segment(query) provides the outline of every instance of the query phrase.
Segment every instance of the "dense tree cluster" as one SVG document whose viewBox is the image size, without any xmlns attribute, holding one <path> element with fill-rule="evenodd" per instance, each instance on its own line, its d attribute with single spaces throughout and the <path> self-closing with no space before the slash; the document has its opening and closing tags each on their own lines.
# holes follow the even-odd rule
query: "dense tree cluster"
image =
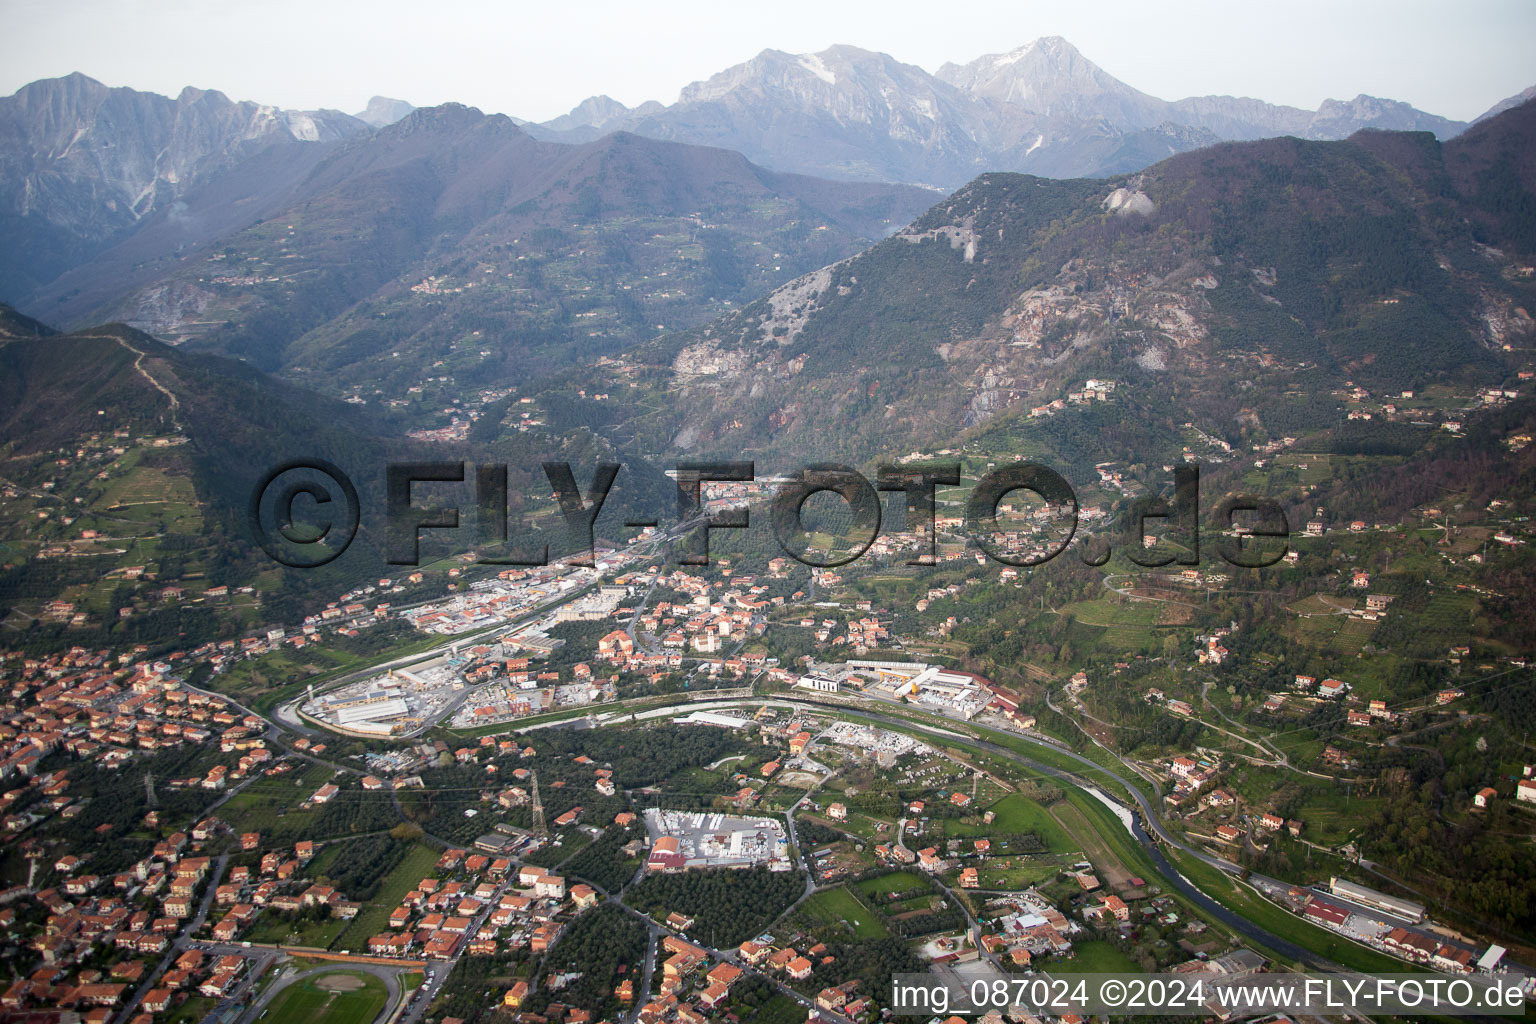
<svg viewBox="0 0 1536 1024">
<path fill-rule="evenodd" d="M 638 826 L 623 827 L 615 825 L 605 830 L 603 834 L 564 863 L 563 870 L 568 874 L 585 880 L 607 892 L 616 893 L 632 879 L 636 869 L 635 863 L 624 856 L 622 849 L 630 841 L 643 836 L 644 830 Z"/>
<path fill-rule="evenodd" d="M 758 752 L 748 739 L 727 731 L 658 724 L 627 728 L 541 730 L 525 738 L 537 753 L 532 759 L 513 758 L 517 767 L 531 768 L 538 774 L 542 799 L 549 822 L 576 806 L 583 808 L 582 822 L 604 825 L 630 806 L 624 792 L 661 784 L 676 773 L 705 766 L 731 754 Z M 448 756 L 446 765 L 421 771 L 424 788 L 403 790 L 399 797 L 408 817 L 430 833 L 454 842 L 467 844 L 488 827 L 480 812 L 491 812 L 522 828 L 531 824 L 531 811 L 526 805 L 503 811 L 488 802 L 493 794 L 513 781 L 497 784 L 488 783 L 483 764 L 456 764 Z M 610 797 L 596 792 L 594 768 L 606 765 L 613 771 L 612 779 L 619 792 Z M 551 865 L 564 857 L 560 847 L 550 847 L 535 856 Z M 592 763 L 576 763 L 576 757 L 585 755 Z"/>
<path fill-rule="evenodd" d="M 1370 856 L 1380 859 L 1425 892 L 1500 928 L 1526 933 L 1536 921 L 1536 854 L 1527 843 L 1512 843 L 1500 834 L 1519 812 L 1496 804 L 1492 813 L 1468 817 L 1457 825 L 1436 814 L 1435 809 L 1407 793 L 1388 801 L 1366 826 Z"/>
<path fill-rule="evenodd" d="M 460 958 L 431 1007 L 431 1015 L 439 1020 L 454 1016 L 470 1024 L 480 1024 L 497 1019 L 501 1015 L 503 995 L 517 977 L 527 975 L 527 953 L 520 951 L 492 957 L 466 955 Z"/>
<path fill-rule="evenodd" d="M 540 1013 L 553 1001 L 592 1011 L 596 1020 L 612 1019 L 622 1006 L 614 995 L 614 988 L 626 977 L 634 977 L 637 987 L 648 945 L 648 930 L 644 924 L 616 906 L 603 904 L 581 915 L 569 924 L 553 949 L 546 954 L 538 969 L 541 976 L 580 975 L 568 984 L 556 990 L 543 986 L 529 997 L 525 1007 L 529 1012 Z"/>
<path fill-rule="evenodd" d="M 322 881 L 334 886 L 350 900 L 365 902 L 372 900 L 382 879 L 402 861 L 412 848 L 413 843 L 399 841 L 387 833 L 339 843 L 337 852 L 328 861 Z"/>
<path fill-rule="evenodd" d="M 802 852 L 817 847 L 837 842 L 847 838 L 840 831 L 804 817 L 799 817 L 796 822 L 796 829 Z"/>
<path fill-rule="evenodd" d="M 827 955 L 832 957 L 832 963 L 819 962 L 803 986 L 808 991 L 815 991 L 853 979 L 859 979 L 858 995 L 871 997 L 880 1005 L 888 995 L 891 975 L 902 973 L 923 973 L 931 966 L 919 956 L 907 941 L 895 937 L 865 941 L 847 941 L 834 939 L 827 942 Z"/>
<path fill-rule="evenodd" d="M 759 934 L 805 890 L 804 876 L 796 872 L 772 872 L 763 866 L 744 870 L 705 869 L 673 874 L 649 874 L 626 892 L 625 902 L 643 912 L 652 915 L 678 912 L 697 919 L 692 933 L 716 948 L 734 945 Z"/>
</svg>

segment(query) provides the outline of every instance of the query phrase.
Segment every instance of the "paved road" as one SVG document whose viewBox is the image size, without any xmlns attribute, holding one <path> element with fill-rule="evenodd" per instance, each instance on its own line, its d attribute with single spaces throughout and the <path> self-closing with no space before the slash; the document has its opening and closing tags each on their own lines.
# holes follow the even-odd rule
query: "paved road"
<svg viewBox="0 0 1536 1024">
<path fill-rule="evenodd" d="M 1159 843 L 1168 845 L 1230 875 L 1240 875 L 1243 869 L 1175 838 L 1162 824 L 1146 796 L 1122 776 L 1089 758 L 1021 733 L 1019 738 L 1049 748 L 1054 753 L 1078 762 L 1097 776 L 1114 780 L 1131 795 L 1137 807 L 1128 808 L 1107 793 L 1104 798 L 1133 814 L 1127 829 L 1142 847 L 1157 870 L 1179 891 L 1212 917 L 1245 937 L 1264 945 L 1287 958 L 1325 970 L 1342 971 L 1343 967 L 1242 917 L 1210 897 L 1181 874 L 1168 859 Z M 1101 786 L 1078 774 L 1037 761 L 988 740 L 961 737 L 967 744 L 1077 788 L 1104 793 Z M 777 702 L 825 711 L 831 705 L 841 716 L 864 719 L 946 740 L 958 736 L 953 731 L 842 704 L 827 705 L 801 699 L 781 699 Z M 1254 873 L 1252 879 L 1281 885 L 1279 881 Z"/>
<path fill-rule="evenodd" d="M 1079 763 L 1095 775 L 1114 780 L 1130 794 L 1136 805 L 1128 826 L 1130 833 L 1139 842 L 1154 865 L 1174 887 L 1211 916 L 1227 925 L 1238 933 L 1265 945 L 1286 957 L 1325 968 L 1338 969 L 1337 965 L 1298 945 L 1271 933 L 1226 908 L 1181 875 L 1168 860 L 1159 844 L 1166 844 L 1225 872 L 1237 873 L 1235 866 L 1174 838 L 1161 823 L 1155 809 L 1142 792 L 1117 773 L 1081 755 L 1052 744 L 1043 744 L 1056 753 Z M 969 743 L 999 757 L 1074 786 L 1100 789 L 1078 774 L 1036 761 L 1001 745 L 984 740 L 966 739 Z M 839 713 L 942 737 L 956 735 L 951 732 L 874 712 L 837 705 Z M 414 1023 L 448 974 L 448 969 L 439 969 L 423 988 L 407 1021 Z M 287 724 L 304 732 L 312 731 L 297 722 L 290 703 L 277 708 L 277 716 Z M 417 660 L 439 654 L 435 651 L 396 660 L 401 661 Z M 792 808 L 787 817 L 791 842 L 795 837 Z M 799 702 L 806 706 L 825 710 L 825 706 L 814 702 Z M 807 879 L 807 891 L 802 900 L 814 889 L 814 880 Z M 127 1010 L 113 1022 L 119 1024 L 128 1018 Z M 377 672 L 384 666 L 371 666 L 366 672 Z M 467 637 L 453 638 L 453 642 L 463 642 Z M 136 1007 L 142 991 L 129 1008 Z M 506 629 L 506 623 L 495 628 Z"/>
<path fill-rule="evenodd" d="M 992 965 L 1000 970 L 1005 970 L 996 956 L 982 949 L 980 923 L 972 915 L 956 894 L 938 876 L 930 876 L 930 880 L 941 890 L 949 901 L 961 910 L 965 916 L 974 946 Z M 896 849 L 906 851 L 905 836 L 908 818 L 904 817 L 896 822 Z"/>
<path fill-rule="evenodd" d="M 802 893 L 783 914 L 787 914 L 797 908 L 816 891 L 817 887 L 808 861 L 799 845 L 795 817 L 801 806 L 809 801 L 812 794 L 822 783 L 818 782 L 810 788 L 789 808 L 785 812 L 789 848 L 792 854 L 799 853 L 800 869 L 806 874 L 805 887 Z"/>
<path fill-rule="evenodd" d="M 399 790 L 391 786 L 389 791 L 393 807 L 403 824 L 412 825 L 420 829 L 420 825 L 406 814 L 399 797 Z M 445 849 L 452 849 L 461 848 L 459 845 L 446 839 L 427 832 L 422 828 L 422 837 L 440 845 Z"/>
<path fill-rule="evenodd" d="M 129 1000 L 112 1020 L 112 1024 L 123 1024 L 134 1015 L 146 994 L 152 989 L 174 961 L 191 943 L 191 937 L 206 920 L 228 862 L 228 854 L 216 858 L 197 912 L 180 931 L 155 969 L 148 974 Z"/>
<path fill-rule="evenodd" d="M 661 937 L 660 929 L 653 922 L 648 924 L 648 945 L 646 958 L 643 967 L 641 982 L 637 989 L 631 1008 L 624 1016 L 624 1021 L 633 1021 L 637 1019 L 640 1010 L 650 1001 L 653 975 Z"/>
<path fill-rule="evenodd" d="M 449 647 L 473 643 L 486 636 L 509 633 L 536 619 L 554 606 L 574 600 L 592 590 L 595 584 L 590 583 L 568 592 L 562 591 L 533 606 L 516 617 L 484 628 L 444 637 L 441 642 L 426 650 L 369 665 L 325 682 L 317 693 L 330 692 L 356 681 L 376 676 L 386 671 L 444 657 Z M 304 721 L 297 712 L 298 707 L 309 699 L 307 693 L 276 706 L 273 716 L 285 727 L 306 736 L 321 736 L 329 733 Z M 445 720 L 459 704 L 470 695 L 467 691 L 446 710 L 413 732 L 403 734 L 398 738 L 412 738 L 420 735 Z"/>
<path fill-rule="evenodd" d="M 217 799 L 203 808 L 196 816 L 197 821 L 201 821 L 213 815 L 216 810 L 250 785 L 261 779 L 269 777 L 267 771 L 258 768 L 250 773 L 247 778 L 234 787 L 227 788 Z M 268 764 L 270 768 L 275 761 Z"/>
<path fill-rule="evenodd" d="M 253 950 L 226 946 L 205 947 L 193 942 L 193 948 L 204 948 L 218 957 L 232 953 L 254 962 L 229 993 L 204 1015 L 202 1024 L 210 1024 L 221 1019 L 231 1009 L 241 1004 L 271 965 L 283 955 L 274 950 L 260 951 L 253 957 Z"/>
<path fill-rule="evenodd" d="M 1169 883 L 1212 917 L 1246 937 L 1290 959 L 1325 969 L 1342 970 L 1341 966 L 1263 928 L 1225 907 L 1185 878 L 1167 858 L 1159 843 L 1166 844 L 1226 873 L 1237 875 L 1241 868 L 1178 840 L 1164 827 L 1147 797 L 1124 777 L 1079 753 L 1021 734 L 1026 741 L 1037 742 L 1059 756 L 1076 761 L 1093 774 L 1117 782 L 1136 802 L 1128 829 Z M 1078 788 L 1089 787 L 1102 793 L 1102 789 L 1083 776 L 1027 757 L 1011 749 L 989 741 L 964 737 L 965 741 L 996 756 Z M 838 713 L 945 739 L 960 735 L 951 731 L 892 716 L 838 704 Z M 828 706 L 809 701 L 786 699 L 780 702 L 824 711 Z M 418 1008 L 407 1021 L 411 1024 L 421 1015 Z M 1252 876 L 1259 881 L 1276 881 L 1260 875 Z M 790 817 L 791 841 L 794 837 L 792 811 Z M 708 703 L 708 698 L 702 696 L 693 703 Z M 417 1004 L 422 1009 L 431 1000 L 423 1000 Z"/>
<path fill-rule="evenodd" d="M 442 961 L 429 961 L 423 983 L 413 996 L 410 1005 L 400 1019 L 399 1024 L 412 1024 L 420 1020 L 468 948 L 469 940 L 479 933 L 486 921 L 495 910 L 503 895 L 516 882 L 517 872 L 512 870 L 498 885 L 494 893 L 488 898 L 464 934 L 465 938 L 452 958 Z"/>
<path fill-rule="evenodd" d="M 643 614 L 645 608 L 658 585 L 661 577 L 659 572 L 653 579 L 626 627 L 626 634 L 637 649 L 644 649 L 636 634 L 637 623 Z"/>
</svg>

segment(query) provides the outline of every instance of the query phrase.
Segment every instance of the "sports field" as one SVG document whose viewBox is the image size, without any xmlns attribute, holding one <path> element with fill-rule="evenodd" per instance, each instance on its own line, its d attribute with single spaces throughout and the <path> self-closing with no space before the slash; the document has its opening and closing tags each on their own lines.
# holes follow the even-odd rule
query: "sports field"
<svg viewBox="0 0 1536 1024">
<path fill-rule="evenodd" d="M 266 1024 L 370 1024 L 384 1008 L 387 997 L 385 985 L 378 977 L 358 971 L 336 970 L 312 976 L 290 986 L 280 993 L 266 1013 Z"/>
</svg>

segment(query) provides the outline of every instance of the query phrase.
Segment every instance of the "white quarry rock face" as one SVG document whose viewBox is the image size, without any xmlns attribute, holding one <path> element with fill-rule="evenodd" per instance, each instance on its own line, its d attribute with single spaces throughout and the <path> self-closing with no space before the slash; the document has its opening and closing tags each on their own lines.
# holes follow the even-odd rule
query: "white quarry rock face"
<svg viewBox="0 0 1536 1024">
<path fill-rule="evenodd" d="M 1105 210 L 1121 215 L 1137 214 L 1142 215 L 1150 215 L 1156 211 L 1156 205 L 1145 193 L 1124 188 L 1117 188 L 1101 203 Z"/>
</svg>

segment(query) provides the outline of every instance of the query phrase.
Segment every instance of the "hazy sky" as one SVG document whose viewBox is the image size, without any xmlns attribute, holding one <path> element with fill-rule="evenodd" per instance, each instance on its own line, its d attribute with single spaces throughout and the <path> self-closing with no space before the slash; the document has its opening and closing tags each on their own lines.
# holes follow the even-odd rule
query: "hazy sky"
<svg viewBox="0 0 1536 1024">
<path fill-rule="evenodd" d="M 1465 120 L 1536 82 L 1536 4 L 1526 0 L 1247 3 L 1243 2 L 952 2 L 840 4 L 823 0 L 646 3 L 586 0 L 558 3 L 375 0 L 345 4 L 311 0 L 0 0 L 0 96 L 32 80 L 80 71 L 104 82 L 174 95 L 185 85 L 218 89 L 233 97 L 297 108 L 331 107 L 355 113 L 376 93 L 427 105 L 452 100 L 537 121 L 561 114 L 590 94 L 607 93 L 631 106 L 652 98 L 671 103 L 681 87 L 769 48 L 808 53 L 840 42 L 883 51 L 932 71 L 947 60 L 965 62 L 983 53 L 1009 50 L 1042 35 L 1063 35 L 1103 69 L 1138 89 L 1166 99 L 1208 94 L 1244 95 L 1311 109 L 1327 98 L 1348 99 L 1362 92 L 1406 101 L 1436 114 Z"/>
</svg>

